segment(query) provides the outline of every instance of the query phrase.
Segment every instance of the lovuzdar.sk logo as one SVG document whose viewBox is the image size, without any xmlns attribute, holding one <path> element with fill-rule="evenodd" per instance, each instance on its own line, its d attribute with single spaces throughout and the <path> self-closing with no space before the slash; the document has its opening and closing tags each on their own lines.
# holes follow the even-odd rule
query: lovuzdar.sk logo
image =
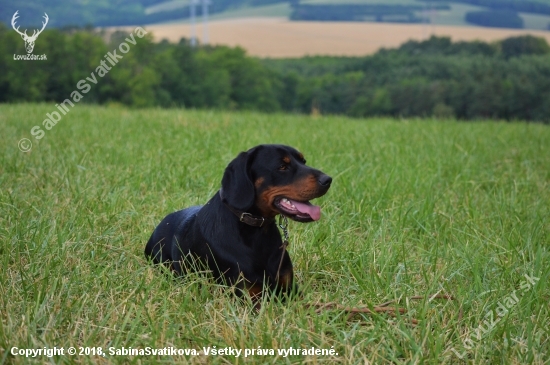
<svg viewBox="0 0 550 365">
<path fill-rule="evenodd" d="M 32 54 L 36 41 L 38 37 L 42 32 L 45 28 L 48 22 L 49 18 L 46 12 L 43 18 L 46 20 L 42 24 L 42 28 L 39 30 L 34 29 L 32 35 L 28 36 L 26 28 L 24 32 L 19 31 L 20 26 L 16 26 L 16 20 L 19 18 L 18 11 L 16 11 L 12 18 L 11 24 L 14 30 L 21 36 L 24 41 L 27 54 L 25 55 L 18 55 L 14 54 L 14 60 L 46 60 L 47 58 L 45 54 L 41 55 L 36 55 Z"/>
</svg>

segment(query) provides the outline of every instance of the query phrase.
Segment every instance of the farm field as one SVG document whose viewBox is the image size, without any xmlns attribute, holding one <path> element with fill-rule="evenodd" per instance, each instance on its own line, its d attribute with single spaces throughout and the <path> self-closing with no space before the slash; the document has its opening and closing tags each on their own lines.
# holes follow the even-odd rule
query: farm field
<svg viewBox="0 0 550 365">
<path fill-rule="evenodd" d="M 451 9 L 447 10 L 432 11 L 426 2 L 422 3 L 414 0 L 387 0 L 383 4 L 392 5 L 413 5 L 418 6 L 423 4 L 426 9 L 414 12 L 416 16 L 431 20 L 428 22 L 440 26 L 474 26 L 465 21 L 465 13 L 472 11 L 479 11 L 487 9 L 485 7 L 453 2 L 448 3 Z M 235 8 L 231 8 L 225 11 L 211 15 L 211 19 L 216 20 L 238 18 L 261 17 L 282 17 L 289 19 L 292 12 L 292 8 L 289 3 L 284 2 L 269 5 L 257 6 L 246 6 Z M 550 22 L 550 16 L 544 15 L 525 13 L 518 13 L 524 22 L 524 28 L 528 29 L 547 30 Z M 147 14 L 163 11 L 178 11 L 189 6 L 188 1 L 172 0 L 160 3 L 150 6 L 145 10 Z M 309 5 L 330 4 L 337 5 L 343 3 L 338 0 L 301 0 L 300 3 Z M 380 4 L 380 0 L 346 0 L 345 3 L 350 4 Z M 549 1 L 538 1 L 542 3 Z"/>
<path fill-rule="evenodd" d="M 290 57 L 300 57 L 308 55 L 361 56 L 374 53 L 381 48 L 394 48 L 409 40 L 424 40 L 433 35 L 450 37 L 455 41 L 483 40 L 491 42 L 513 36 L 528 34 L 546 38 L 550 43 L 550 32 L 541 31 L 452 26 L 436 26 L 420 24 L 361 23 L 357 22 L 297 22 L 278 17 L 251 17 L 211 21 L 209 27 L 209 39 L 211 44 L 216 44 L 242 47 L 251 55 L 261 57 L 281 58 Z M 152 32 L 156 40 L 166 39 L 172 42 L 178 42 L 182 37 L 191 38 L 191 26 L 187 23 L 166 24 L 150 25 L 145 28 Z M 197 35 L 199 39 L 204 39 L 202 24 L 197 23 Z M 109 28 L 110 32 L 116 28 Z"/>
<path fill-rule="evenodd" d="M 38 141 L 28 132 L 56 108 L 51 104 L 0 104 L 0 132 L 3 137 L 0 158 L 0 363 L 123 364 L 127 363 L 258 364 L 274 363 L 379 364 L 455 364 L 465 360 L 473 364 L 547 364 L 549 353 L 550 277 L 548 240 L 550 236 L 550 128 L 539 124 L 429 120 L 351 119 L 339 117 L 182 110 L 137 109 L 77 105 Z M 308 224 L 290 223 L 290 252 L 304 297 L 286 304 L 266 301 L 259 313 L 200 275 L 191 275 L 184 281 L 171 280 L 147 263 L 142 251 L 154 227 L 169 212 L 207 201 L 218 189 L 225 166 L 241 151 L 261 143 L 285 143 L 301 149 L 310 164 L 333 176 L 332 189 L 316 203 L 323 207 L 321 221 Z M 336 309 L 326 309 L 317 314 L 306 304 L 333 302 L 352 307 L 372 306 L 392 300 L 407 312 L 397 316 L 361 315 L 352 318 Z M 93 355 L 26 358 L 12 355 L 12 349 L 39 348 L 100 347 L 107 356 Z M 201 355 L 111 355 L 109 349 L 149 348 L 195 349 Z M 272 349 L 275 355 L 204 355 L 205 348 Z M 278 351 L 292 348 L 334 350 L 333 355 L 277 355 Z M 29 138 L 34 145 L 25 154 L 17 148 L 20 138 Z M 451 295 L 455 300 L 429 299 L 432 294 Z"/>
</svg>

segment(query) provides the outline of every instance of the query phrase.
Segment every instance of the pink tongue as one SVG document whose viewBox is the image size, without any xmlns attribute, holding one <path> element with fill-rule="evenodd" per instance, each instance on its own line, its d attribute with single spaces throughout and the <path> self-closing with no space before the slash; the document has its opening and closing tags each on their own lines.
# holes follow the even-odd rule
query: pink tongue
<svg viewBox="0 0 550 365">
<path fill-rule="evenodd" d="M 300 213 L 308 214 L 314 221 L 316 221 L 320 219 L 321 212 L 319 206 L 316 206 L 309 203 L 303 203 L 291 200 L 290 199 L 291 202 L 296 208 Z"/>
</svg>

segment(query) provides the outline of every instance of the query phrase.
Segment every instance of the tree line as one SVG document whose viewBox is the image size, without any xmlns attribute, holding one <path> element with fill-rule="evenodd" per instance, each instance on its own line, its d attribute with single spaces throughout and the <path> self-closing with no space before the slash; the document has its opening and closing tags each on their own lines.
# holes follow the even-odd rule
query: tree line
<svg viewBox="0 0 550 365">
<path fill-rule="evenodd" d="M 550 4 L 541 1 L 521 0 L 452 0 L 452 2 L 460 3 L 489 8 L 495 10 L 503 10 L 536 14 L 550 15 Z M 448 0 L 420 0 L 418 1 L 431 2 L 436 2 L 448 3 Z"/>
<path fill-rule="evenodd" d="M 473 11 L 465 13 L 465 20 L 469 23 L 481 26 L 503 28 L 512 28 L 519 29 L 524 28 L 524 20 L 516 12 L 505 10 L 490 10 L 488 11 Z"/>
<path fill-rule="evenodd" d="M 134 107 L 153 106 L 279 112 L 338 114 L 360 117 L 376 116 L 456 118 L 466 120 L 486 118 L 550 122 L 550 48 L 544 39 L 528 36 L 510 38 L 497 43 L 471 42 L 451 42 L 450 38 L 433 37 L 423 42 L 411 41 L 396 49 L 383 49 L 373 55 L 364 57 L 307 57 L 296 59 L 260 59 L 248 56 L 243 49 L 220 46 L 191 47 L 185 38 L 176 44 L 165 42 L 153 43 L 151 33 L 139 39 L 107 73 L 97 72 L 101 61 L 109 60 L 108 53 L 115 51 L 128 35 L 120 32 L 114 34 L 106 41 L 107 35 L 90 30 L 64 31 L 55 29 L 43 31 L 36 43 L 34 54 L 48 56 L 44 61 L 15 60 L 15 55 L 26 54 L 24 44 L 18 33 L 0 24 L 0 102 L 42 102 L 59 103 L 68 98 L 82 80 L 94 73 L 102 77 L 92 83 L 82 102 L 99 104 L 118 103 Z"/>
<path fill-rule="evenodd" d="M 300 21 L 364 21 L 367 19 L 372 19 L 381 22 L 388 19 L 394 22 L 398 22 L 417 23 L 425 20 L 418 16 L 414 13 L 426 10 L 425 5 L 383 4 L 307 4 L 303 5 L 296 2 L 291 4 L 292 8 L 290 19 Z M 432 6 L 432 9 L 441 10 L 450 10 L 449 4 L 437 4 Z"/>
</svg>

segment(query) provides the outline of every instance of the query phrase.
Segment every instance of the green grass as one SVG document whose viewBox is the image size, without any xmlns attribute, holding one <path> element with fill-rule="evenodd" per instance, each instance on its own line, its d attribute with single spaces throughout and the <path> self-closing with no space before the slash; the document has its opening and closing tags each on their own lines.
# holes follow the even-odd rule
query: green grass
<svg viewBox="0 0 550 365">
<path fill-rule="evenodd" d="M 520 17 L 524 19 L 524 25 L 526 29 L 535 29 L 548 30 L 550 25 L 550 16 L 546 15 L 533 14 L 523 13 L 519 13 Z"/>
<path fill-rule="evenodd" d="M 428 120 L 356 120 L 343 118 L 155 109 L 135 110 L 78 105 L 38 142 L 28 132 L 56 108 L 51 104 L 0 105 L 0 132 L 3 141 L 0 158 L 0 363 L 165 363 L 264 364 L 268 363 L 413 364 L 420 363 L 549 364 L 549 331 L 550 133 L 549 126 L 521 123 L 463 122 Z M 290 223 L 290 252 L 305 298 L 284 305 L 266 302 L 259 313 L 229 295 L 228 290 L 194 274 L 184 281 L 171 280 L 149 265 L 141 254 L 153 228 L 169 212 L 206 201 L 218 190 L 225 165 L 241 151 L 261 143 L 285 143 L 301 149 L 310 164 L 334 177 L 332 189 L 321 199 L 322 221 L 308 224 Z M 31 360 L 10 355 L 11 347 L 28 348 L 83 346 L 124 348 L 171 347 L 201 350 L 208 346 L 243 349 L 334 348 L 338 356 L 312 356 L 190 357 L 182 356 L 64 356 Z M 315 314 L 306 303 L 337 302 L 347 306 L 371 306 L 395 298 L 408 312 L 395 318 L 383 314 L 350 319 L 338 309 Z M 478 341 L 474 332 L 492 313 L 499 322 Z M 494 311 L 514 293 L 519 299 L 501 319 Z M 16 142 L 25 136 L 35 143 L 30 153 L 19 152 Z M 429 294 L 452 294 L 456 300 L 429 300 Z M 526 274 L 541 279 L 521 292 Z M 414 295 L 425 295 L 425 301 L 406 300 Z M 452 350 L 465 356 L 461 361 Z"/>
</svg>

